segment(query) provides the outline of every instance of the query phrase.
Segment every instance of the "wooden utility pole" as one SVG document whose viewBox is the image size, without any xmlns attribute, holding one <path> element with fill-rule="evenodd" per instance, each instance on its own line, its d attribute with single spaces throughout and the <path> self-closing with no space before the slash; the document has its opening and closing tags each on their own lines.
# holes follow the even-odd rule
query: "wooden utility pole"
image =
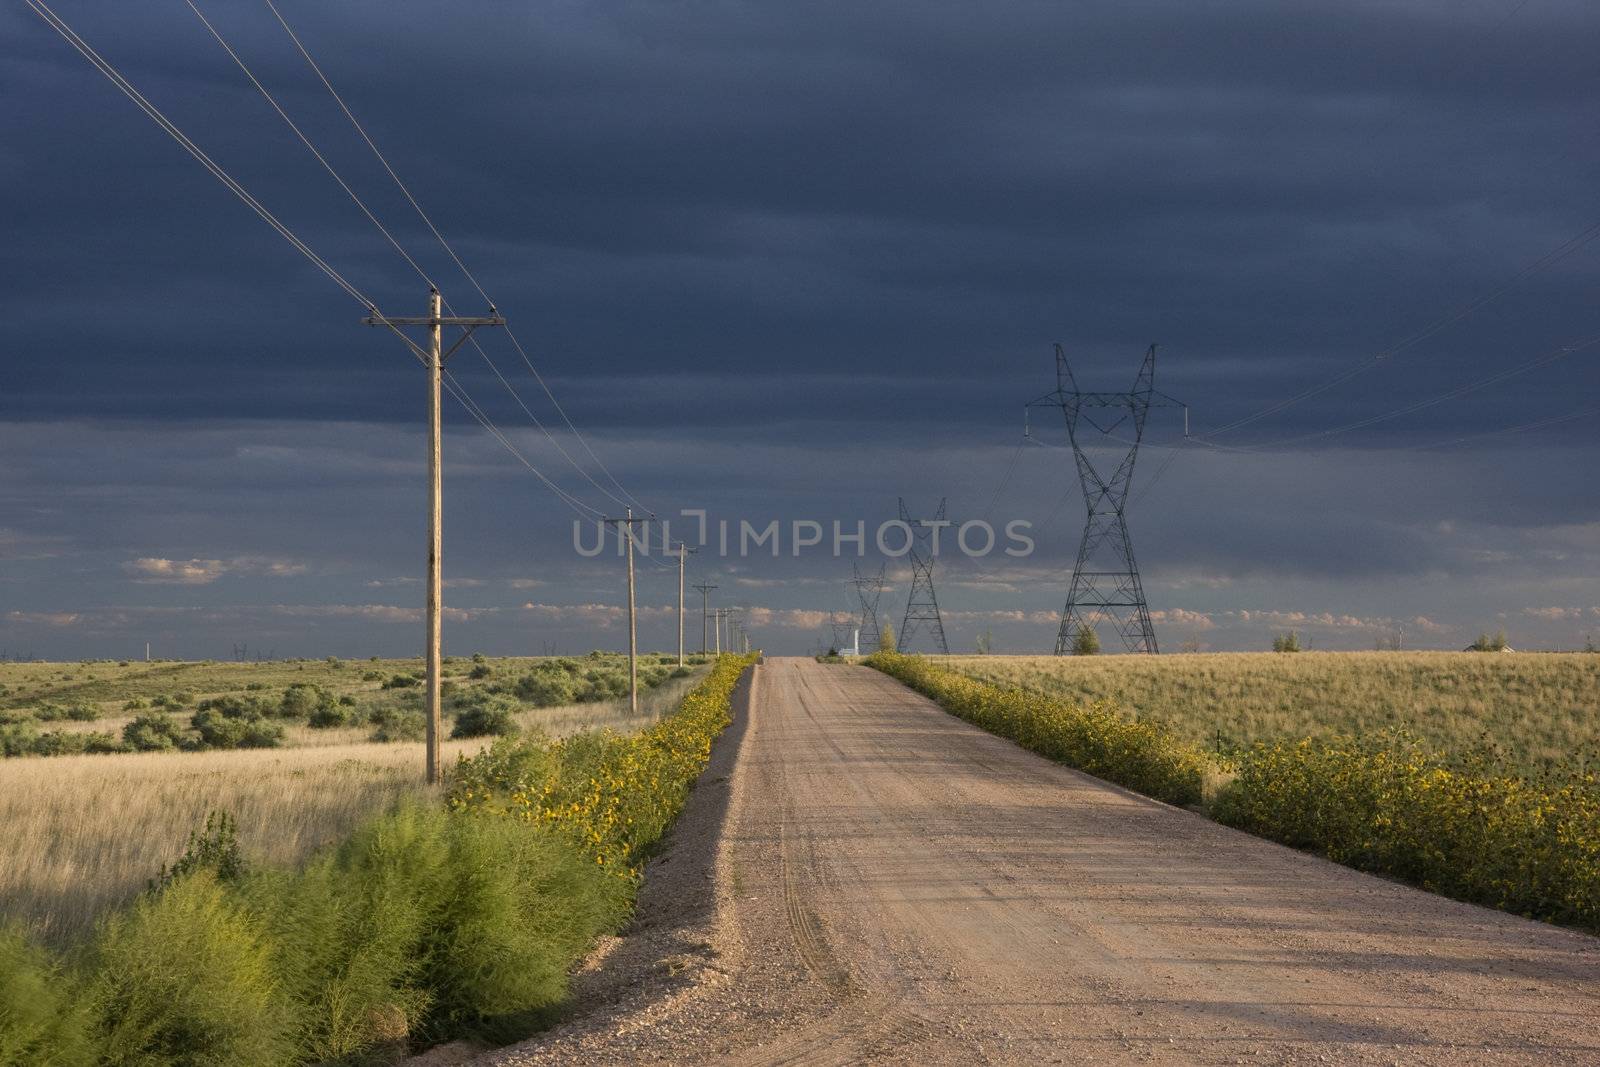
<svg viewBox="0 0 1600 1067">
<path fill-rule="evenodd" d="M 708 652 L 708 634 L 707 625 L 710 614 L 708 606 L 708 592 L 719 587 L 714 584 L 705 583 L 693 585 L 702 595 L 702 638 L 701 655 L 705 656 Z"/>
<path fill-rule="evenodd" d="M 420 317 L 385 317 L 376 310 L 362 322 L 370 326 L 386 326 L 395 332 L 422 361 L 428 373 L 429 463 L 429 519 L 425 611 L 426 713 L 426 783 L 437 784 L 441 776 L 440 736 L 442 727 L 441 693 L 442 689 L 442 419 L 441 402 L 442 380 L 445 362 L 479 326 L 504 326 L 505 320 L 491 307 L 489 317 L 443 317 L 441 296 L 437 288 L 430 289 L 429 315 Z M 428 347 L 416 345 L 398 329 L 404 326 L 422 326 L 428 329 Z M 443 326 L 459 326 L 464 331 L 447 352 L 443 347 Z"/>
<path fill-rule="evenodd" d="M 633 523 L 648 521 L 644 518 L 635 518 L 632 514 L 632 509 L 628 507 L 625 518 L 615 519 L 608 517 L 605 521 L 619 526 L 626 543 L 628 594 L 629 662 L 630 686 L 630 712 L 636 715 L 639 711 L 638 692 L 636 615 L 634 546 Z"/>
<path fill-rule="evenodd" d="M 697 550 L 688 549 L 687 543 L 679 542 L 677 550 L 678 562 L 678 610 L 677 614 L 678 628 L 678 652 L 677 663 L 680 668 L 685 665 L 684 617 L 685 613 L 685 581 L 686 555 Z"/>
</svg>

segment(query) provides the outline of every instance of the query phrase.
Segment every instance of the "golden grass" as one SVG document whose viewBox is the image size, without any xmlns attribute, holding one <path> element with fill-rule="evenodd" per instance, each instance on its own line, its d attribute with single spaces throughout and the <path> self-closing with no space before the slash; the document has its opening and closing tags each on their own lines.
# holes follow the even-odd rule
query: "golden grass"
<svg viewBox="0 0 1600 1067">
<path fill-rule="evenodd" d="M 366 741 L 371 727 L 317 731 L 299 725 L 291 729 L 291 746 L 281 749 L 14 758 L 0 762 L 0 822 L 7 830 L 0 852 L 0 919 L 19 923 L 32 934 L 60 944 L 85 931 L 101 913 L 129 899 L 183 851 L 189 832 L 200 826 L 210 810 L 224 810 L 235 816 L 245 854 L 258 861 L 286 865 L 347 834 L 360 819 L 409 795 L 422 795 L 423 748 L 419 742 L 383 744 Z M 690 678 L 671 680 L 641 695 L 641 714 L 630 715 L 624 700 L 523 711 L 519 716 L 523 726 L 556 737 L 599 726 L 631 733 L 671 710 L 706 669 L 698 668 Z M 490 738 L 444 742 L 447 767 L 459 755 L 480 751 Z"/>
<path fill-rule="evenodd" d="M 1600 756 L 1600 654 L 1407 652 L 1295 653 L 1259 653 L 1073 657 L 950 657 L 949 667 L 983 680 L 1033 689 L 1079 701 L 1109 701 L 1130 715 L 1167 721 L 1179 734 L 1206 747 L 1229 749 L 1258 741 L 1372 731 L 1384 727 L 1406 727 L 1440 751 L 1457 755 L 1484 741 L 1497 745 L 1513 765 L 1526 770 Z"/>
</svg>

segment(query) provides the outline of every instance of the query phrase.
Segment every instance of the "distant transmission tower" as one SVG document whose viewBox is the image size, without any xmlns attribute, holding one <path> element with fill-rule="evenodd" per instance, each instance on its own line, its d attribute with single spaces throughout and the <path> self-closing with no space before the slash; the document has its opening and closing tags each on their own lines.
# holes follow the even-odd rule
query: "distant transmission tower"
<svg viewBox="0 0 1600 1067">
<path fill-rule="evenodd" d="M 933 518 L 928 520 L 912 520 L 902 497 L 899 501 L 899 518 L 913 530 L 909 559 L 912 569 L 912 579 L 901 629 L 897 639 L 897 648 L 901 651 L 909 651 L 913 635 L 923 623 L 930 624 L 930 631 L 940 653 L 947 656 L 949 652 L 932 578 L 935 556 L 932 546 L 937 526 L 946 525 L 946 501 L 942 499 Z"/>
<path fill-rule="evenodd" d="M 1064 416 L 1088 515 L 1056 641 L 1055 654 L 1072 652 L 1080 631 L 1103 621 L 1116 629 L 1127 652 L 1155 654 L 1159 650 L 1126 523 L 1125 510 L 1138 450 L 1150 406 L 1183 406 L 1153 389 L 1156 345 L 1149 347 L 1130 393 L 1080 392 L 1060 343 L 1055 351 L 1058 389 L 1027 405 L 1059 407 Z M 1108 478 L 1085 452 L 1085 423 L 1104 439 L 1128 446 Z M 1133 440 L 1111 436 L 1126 423 Z"/>
<path fill-rule="evenodd" d="M 859 648 L 874 652 L 878 650 L 881 643 L 881 631 L 878 619 L 878 610 L 885 583 L 886 564 L 880 565 L 880 569 L 876 576 L 862 575 L 858 564 L 853 563 L 853 577 L 850 582 L 855 589 L 859 603 L 857 622 L 859 629 Z"/>
<path fill-rule="evenodd" d="M 848 648 L 850 632 L 853 625 L 853 621 L 848 614 L 832 610 L 829 615 L 829 622 L 832 638 L 831 649 L 835 652 Z"/>
</svg>

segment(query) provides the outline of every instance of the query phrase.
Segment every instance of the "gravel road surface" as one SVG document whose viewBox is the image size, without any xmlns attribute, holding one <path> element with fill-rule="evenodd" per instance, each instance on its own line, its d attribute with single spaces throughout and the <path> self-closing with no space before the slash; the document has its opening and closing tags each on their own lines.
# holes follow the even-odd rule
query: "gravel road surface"
<svg viewBox="0 0 1600 1067">
<path fill-rule="evenodd" d="M 757 669 L 665 854 L 651 867 L 636 928 L 598 952 L 578 980 L 578 1010 L 569 1022 L 531 1042 L 483 1057 L 483 1064 L 731 1063 L 735 1064 L 1336 1063 L 1421 1064 L 1600 1063 L 1600 939 L 1406 889 L 1249 836 L 1055 765 L 961 722 L 874 670 L 775 658 Z"/>
</svg>

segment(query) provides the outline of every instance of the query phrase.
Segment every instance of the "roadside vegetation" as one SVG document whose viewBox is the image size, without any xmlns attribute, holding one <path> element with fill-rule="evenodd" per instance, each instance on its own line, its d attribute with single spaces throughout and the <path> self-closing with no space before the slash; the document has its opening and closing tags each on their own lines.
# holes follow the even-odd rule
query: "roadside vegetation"
<svg viewBox="0 0 1600 1067">
<path fill-rule="evenodd" d="M 183 744 L 189 733 L 139 752 L 12 759 L 0 763 L 0 820 L 9 830 L 0 850 L 0 919 L 49 944 L 66 944 L 91 929 L 101 913 L 130 901 L 156 871 L 176 860 L 189 831 L 215 810 L 233 815 L 243 849 L 267 864 L 290 865 L 348 834 L 364 817 L 409 797 L 421 797 L 421 713 L 416 687 L 381 688 L 395 676 L 411 676 L 406 661 L 367 664 L 359 670 L 317 662 L 293 664 L 156 665 L 164 694 L 175 676 L 196 684 L 191 703 L 237 699 L 281 704 L 304 699 L 306 710 L 267 722 L 284 727 L 284 743 L 279 747 L 199 750 Z M 587 702 L 537 706 L 514 692 L 524 678 L 554 673 L 578 677 L 603 670 L 609 694 L 625 658 L 607 656 L 543 660 L 460 660 L 446 668 L 463 683 L 446 699 L 446 759 L 473 755 L 507 732 L 556 739 L 584 730 L 636 731 L 675 709 L 686 691 L 708 668 L 699 663 L 681 678 L 674 667 L 652 663 L 658 684 L 641 695 L 641 714 L 630 715 L 625 695 Z M 39 664 L 6 664 L 0 675 L 27 671 L 50 684 L 81 682 L 83 669 Z M 369 718 L 320 725 L 328 694 L 352 695 Z M 129 689 L 153 685 L 141 663 L 104 702 L 120 707 Z M 353 674 L 351 687 L 340 690 L 337 677 Z M 382 674 L 380 681 L 362 681 L 365 673 Z M 38 698 L 23 691 L 24 707 Z"/>
<path fill-rule="evenodd" d="M 920 656 L 879 652 L 865 662 L 935 701 L 948 711 L 984 729 L 1010 739 L 1035 752 L 1171 804 L 1199 804 L 1208 763 L 1204 752 L 1158 723 L 1134 721 L 1105 706 L 1083 706 L 1021 689 L 1003 689 L 943 668 Z"/>
<path fill-rule="evenodd" d="M 1361 869 L 1405 879 L 1435 892 L 1533 917 L 1600 931 L 1600 771 L 1591 755 L 1569 751 L 1565 760 L 1531 760 L 1487 741 L 1448 750 L 1390 719 L 1370 729 L 1360 728 L 1371 709 L 1358 709 L 1331 723 L 1313 718 L 1316 708 L 1352 689 L 1394 697 L 1394 678 L 1447 677 L 1474 682 L 1455 711 L 1480 708 L 1494 690 L 1524 698 L 1535 680 L 1554 686 L 1589 678 L 1586 702 L 1597 700 L 1589 656 L 1480 657 L 1464 654 L 1266 655 L 1269 662 L 1316 666 L 1293 679 L 1325 687 L 1308 710 L 1282 708 L 1268 718 L 1276 732 L 1208 752 L 1198 743 L 1204 731 L 1175 729 L 1127 694 L 1130 689 L 1167 696 L 1218 683 L 1231 669 L 1217 660 L 1245 660 L 1230 672 L 1268 686 L 1272 673 L 1261 657 L 1181 657 L 1169 670 L 1162 660 L 1120 656 L 1114 664 L 1123 688 L 1118 698 L 1088 702 L 1072 694 L 1072 687 L 1113 682 L 1099 667 L 1066 660 L 996 663 L 993 659 L 942 661 L 879 652 L 865 662 L 937 701 L 944 709 L 1048 757 L 1161 800 L 1195 807 L 1226 823 Z M 1532 662 L 1496 673 L 1517 658 Z M 1463 659 L 1486 665 L 1483 671 L 1465 667 Z M 1355 681 L 1340 674 L 1377 674 Z"/>
<path fill-rule="evenodd" d="M 211 816 L 172 863 L 150 870 L 151 885 L 127 906 L 111 912 L 70 949 L 48 949 L 14 929 L 0 930 L 0 1063 L 141 1065 L 192 1064 L 268 1065 L 394 1062 L 428 1044 L 467 1035 L 500 1042 L 526 1034 L 554 1017 L 565 995 L 568 971 L 601 933 L 618 928 L 629 912 L 643 862 L 677 814 L 729 715 L 730 694 L 752 657 L 724 656 L 682 699 L 680 707 L 634 734 L 609 730 L 550 741 L 529 736 L 499 741 L 488 752 L 462 756 L 452 772 L 446 797 L 407 792 L 382 812 L 368 812 L 300 863 L 270 863 L 246 846 L 233 817 Z M 166 760 L 217 758 L 170 754 Z"/>
</svg>

